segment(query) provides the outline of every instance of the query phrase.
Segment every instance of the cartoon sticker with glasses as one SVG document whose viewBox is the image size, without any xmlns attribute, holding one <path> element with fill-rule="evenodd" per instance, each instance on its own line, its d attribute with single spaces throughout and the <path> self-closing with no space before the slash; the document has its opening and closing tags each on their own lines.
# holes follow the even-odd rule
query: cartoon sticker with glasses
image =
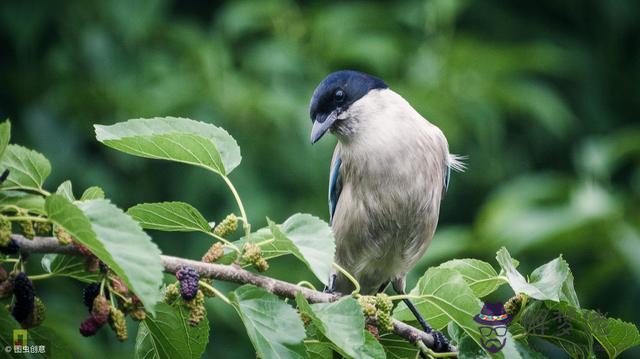
<svg viewBox="0 0 640 359">
<path fill-rule="evenodd" d="M 506 312 L 502 303 L 485 303 L 480 313 L 474 317 L 474 321 L 480 324 L 479 328 L 481 336 L 481 343 L 484 349 L 485 349 L 491 353 L 495 353 L 499 351 L 504 347 L 506 342 L 507 326 L 513 318 Z"/>
</svg>

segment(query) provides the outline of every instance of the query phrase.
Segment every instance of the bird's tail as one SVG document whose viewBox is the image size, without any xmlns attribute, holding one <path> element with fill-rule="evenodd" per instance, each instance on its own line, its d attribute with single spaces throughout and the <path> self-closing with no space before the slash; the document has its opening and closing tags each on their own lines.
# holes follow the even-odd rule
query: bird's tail
<svg viewBox="0 0 640 359">
<path fill-rule="evenodd" d="M 465 171 L 467 167 L 464 161 L 466 161 L 469 157 L 455 154 L 449 154 L 449 158 L 448 159 L 450 168 L 458 172 L 463 172 Z"/>
</svg>

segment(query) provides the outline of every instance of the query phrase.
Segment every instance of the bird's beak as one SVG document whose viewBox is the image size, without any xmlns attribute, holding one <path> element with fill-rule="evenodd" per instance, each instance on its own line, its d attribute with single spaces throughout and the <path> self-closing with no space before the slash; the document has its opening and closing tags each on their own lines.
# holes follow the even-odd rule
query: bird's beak
<svg viewBox="0 0 640 359">
<path fill-rule="evenodd" d="M 327 114 L 320 113 L 316 115 L 311 132 L 311 144 L 316 143 L 331 127 L 337 118 L 337 111 L 333 110 L 331 113 Z"/>
</svg>

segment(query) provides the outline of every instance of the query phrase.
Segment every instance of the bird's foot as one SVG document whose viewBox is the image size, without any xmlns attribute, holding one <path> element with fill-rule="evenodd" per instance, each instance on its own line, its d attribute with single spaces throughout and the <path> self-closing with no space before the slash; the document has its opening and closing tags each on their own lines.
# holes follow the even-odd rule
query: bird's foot
<svg viewBox="0 0 640 359">
<path fill-rule="evenodd" d="M 451 345 L 448 339 L 440 331 L 432 330 L 432 334 L 434 338 L 434 349 L 433 347 L 434 352 L 440 353 L 447 352 L 451 352 L 452 350 Z"/>
</svg>

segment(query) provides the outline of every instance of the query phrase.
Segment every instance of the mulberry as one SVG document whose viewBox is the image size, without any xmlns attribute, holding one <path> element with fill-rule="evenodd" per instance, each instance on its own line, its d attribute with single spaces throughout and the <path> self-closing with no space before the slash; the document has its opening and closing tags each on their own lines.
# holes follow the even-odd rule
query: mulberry
<svg viewBox="0 0 640 359">
<path fill-rule="evenodd" d="M 199 273 L 191 267 L 186 266 L 182 266 L 176 273 L 176 277 L 180 283 L 180 294 L 184 300 L 190 300 L 194 298 L 197 294 L 199 286 Z"/>
<path fill-rule="evenodd" d="M 216 226 L 213 231 L 214 234 L 221 237 L 225 237 L 231 234 L 237 230 L 238 226 L 238 219 L 234 213 L 227 215 L 225 219 Z"/>
<path fill-rule="evenodd" d="M 49 222 L 35 222 L 34 225 L 35 232 L 40 235 L 47 235 L 51 233 L 52 227 L 51 223 Z"/>
<path fill-rule="evenodd" d="M 73 240 L 73 238 L 70 233 L 65 230 L 64 228 L 57 226 L 54 230 L 54 234 L 57 239 L 58 239 L 58 243 L 61 245 L 66 245 L 70 244 Z"/>
<path fill-rule="evenodd" d="M 110 315 L 110 321 L 109 323 L 112 329 L 116 334 L 116 336 L 119 341 L 123 341 L 127 340 L 128 336 L 126 322 L 124 313 L 120 310 L 116 308 L 111 308 Z"/>
<path fill-rule="evenodd" d="M 21 228 L 21 230 L 24 236 L 29 239 L 33 239 L 34 238 L 36 233 L 35 232 L 33 224 L 31 221 L 26 220 L 24 221 L 20 221 L 19 224 Z"/>
<path fill-rule="evenodd" d="M 100 284 L 96 283 L 92 283 L 83 289 L 83 300 L 84 304 L 91 313 L 93 306 L 94 299 L 98 296 L 98 295 L 100 291 Z"/>
<path fill-rule="evenodd" d="M 146 316 L 146 314 L 143 308 L 137 308 L 132 311 L 131 311 L 129 315 L 135 320 L 137 321 L 141 321 L 145 320 Z"/>
<path fill-rule="evenodd" d="M 113 277 L 115 278 L 111 278 L 111 286 L 112 290 L 124 296 L 128 295 L 129 291 L 127 287 L 124 283 L 121 278 L 117 277 Z"/>
<path fill-rule="evenodd" d="M 21 323 L 24 328 L 31 328 L 35 327 L 39 325 L 44 321 L 46 312 L 46 307 L 42 301 L 39 297 L 35 297 L 33 310 L 24 322 Z"/>
<path fill-rule="evenodd" d="M 18 244 L 14 239 L 10 239 L 10 241 L 5 245 L 0 245 L 0 253 L 7 255 L 11 255 L 16 254 L 18 253 L 20 248 Z"/>
<path fill-rule="evenodd" d="M 0 247 L 3 247 L 8 245 L 11 240 L 12 229 L 11 222 L 5 216 L 1 215 L 0 216 Z"/>
<path fill-rule="evenodd" d="M 384 331 L 389 332 L 393 331 L 393 324 L 389 313 L 388 312 L 378 311 L 377 314 L 377 324 L 378 328 L 383 330 Z"/>
<path fill-rule="evenodd" d="M 110 307 L 109 302 L 103 295 L 97 295 L 93 302 L 93 306 L 91 312 L 92 317 L 99 323 L 102 324 L 106 323 L 109 317 L 110 311 Z"/>
<path fill-rule="evenodd" d="M 31 313 L 34 307 L 35 291 L 32 283 L 24 272 L 22 272 L 17 275 L 13 281 L 13 290 L 15 298 L 15 302 L 11 313 L 18 322 L 23 322 Z"/>
<path fill-rule="evenodd" d="M 205 297 L 202 291 L 198 290 L 196 295 L 193 300 L 185 301 L 185 304 L 190 310 L 189 322 L 191 326 L 196 326 L 205 318 L 206 314 L 206 309 L 204 305 L 205 301 L 204 299 Z"/>
<path fill-rule="evenodd" d="M 372 317 L 376 315 L 376 313 L 375 298 L 371 296 L 362 296 L 358 298 L 358 301 L 363 310 L 363 314 L 367 316 Z"/>
<path fill-rule="evenodd" d="M 180 297 L 180 290 L 177 285 L 176 283 L 172 283 L 166 287 L 164 298 L 164 302 L 171 304 Z"/>
<path fill-rule="evenodd" d="M 244 246 L 244 252 L 242 256 L 242 260 L 249 263 L 256 263 L 262 256 L 261 252 L 261 248 L 257 245 L 253 243 L 246 243 Z"/>
<path fill-rule="evenodd" d="M 79 330 L 81 334 L 85 337 L 91 336 L 95 335 L 97 331 L 101 328 L 104 323 L 100 323 L 92 316 L 91 316 L 81 323 Z"/>
<path fill-rule="evenodd" d="M 217 242 L 213 244 L 202 258 L 202 261 L 208 263 L 214 263 L 224 255 L 224 251 L 222 243 L 218 242 Z"/>
<path fill-rule="evenodd" d="M 383 311 L 389 313 L 393 307 L 393 303 L 385 293 L 378 293 L 375 298 L 376 302 L 376 306 L 378 310 Z"/>
</svg>

